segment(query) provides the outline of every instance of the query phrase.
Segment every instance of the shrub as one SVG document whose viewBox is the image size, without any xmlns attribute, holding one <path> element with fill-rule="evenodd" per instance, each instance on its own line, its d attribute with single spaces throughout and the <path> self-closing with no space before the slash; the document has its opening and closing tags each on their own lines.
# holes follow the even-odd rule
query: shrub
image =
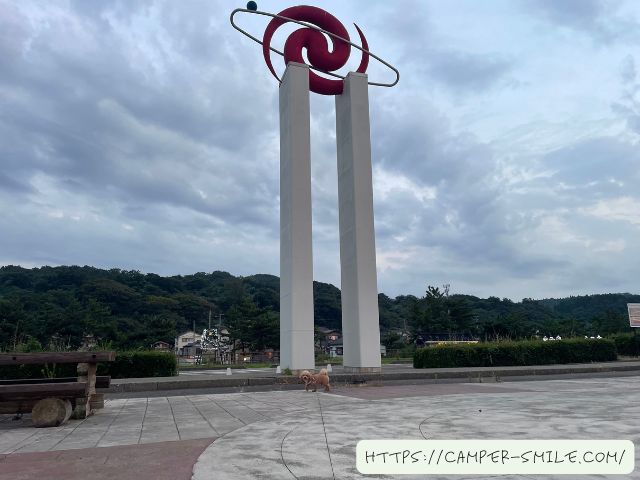
<svg viewBox="0 0 640 480">
<path fill-rule="evenodd" d="M 513 341 L 480 343 L 476 344 L 446 344 L 420 349 L 414 355 L 414 368 L 421 368 L 515 366 L 612 361 L 617 359 L 616 344 L 611 340 L 568 339 L 567 340 L 543 342 L 539 341 L 527 341 L 517 342 Z"/>
<path fill-rule="evenodd" d="M 145 351 L 116 352 L 116 358 L 114 362 L 98 364 L 97 375 L 109 375 L 113 378 L 128 378 L 174 376 L 177 372 L 177 363 L 175 355 L 169 352 Z M 47 365 L 20 365 L 0 366 L 0 379 L 19 379 L 57 377 L 77 377 L 77 364 L 49 364 Z"/>
<path fill-rule="evenodd" d="M 67 377 L 73 377 L 77 376 L 77 364 L 29 364 L 27 365 L 14 365 L 0 366 L 0 379 L 4 380 L 15 379 L 44 378 Z"/>
<path fill-rule="evenodd" d="M 615 343 L 618 354 L 628 356 L 640 356 L 640 335 L 632 334 L 620 334 L 610 337 Z"/>
<path fill-rule="evenodd" d="M 116 358 L 114 362 L 98 364 L 98 375 L 109 375 L 113 378 L 132 378 L 155 377 L 173 376 L 177 374 L 177 361 L 175 355 L 170 352 L 146 351 L 127 351 L 116 353 Z"/>
</svg>

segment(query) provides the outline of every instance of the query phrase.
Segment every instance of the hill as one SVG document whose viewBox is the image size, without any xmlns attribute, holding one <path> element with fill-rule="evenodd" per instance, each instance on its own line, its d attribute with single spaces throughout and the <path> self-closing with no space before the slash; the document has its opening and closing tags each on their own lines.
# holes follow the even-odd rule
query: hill
<svg viewBox="0 0 640 480">
<path fill-rule="evenodd" d="M 154 274 L 116 269 L 105 270 L 87 266 L 67 266 L 26 269 L 18 266 L 0 267 L 0 349 L 11 348 L 14 344 L 34 339 L 45 345 L 52 339 L 74 346 L 80 345 L 84 334 L 92 334 L 116 348 L 145 348 L 158 339 L 172 343 L 176 334 L 194 327 L 199 331 L 207 326 L 210 311 L 216 323 L 219 317 L 235 337 L 254 348 L 278 347 L 279 277 L 262 274 L 238 277 L 222 271 L 165 277 Z M 524 299 L 521 303 L 495 297 L 485 299 L 464 295 L 449 295 L 447 290 L 429 286 L 423 297 L 404 295 L 393 298 L 379 294 L 380 326 L 388 344 L 398 343 L 400 332 L 410 332 L 414 337 L 436 334 L 459 335 L 483 338 L 518 338 L 536 335 L 599 335 L 629 330 L 625 303 L 640 303 L 640 295 L 610 294 L 539 300 Z M 331 284 L 314 282 L 315 326 L 341 329 L 340 290 Z"/>
</svg>

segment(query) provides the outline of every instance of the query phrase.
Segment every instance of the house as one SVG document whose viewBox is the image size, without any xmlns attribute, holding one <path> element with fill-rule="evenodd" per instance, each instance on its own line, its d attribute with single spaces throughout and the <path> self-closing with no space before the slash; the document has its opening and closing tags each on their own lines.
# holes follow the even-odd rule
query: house
<svg viewBox="0 0 640 480">
<path fill-rule="evenodd" d="M 332 357 L 339 357 L 343 356 L 343 350 L 344 352 L 343 344 L 341 343 L 336 343 L 329 346 L 329 356 Z M 381 344 L 380 347 L 380 353 L 382 357 L 385 357 L 387 352 L 386 351 L 386 346 L 385 346 Z"/>
<path fill-rule="evenodd" d="M 198 355 L 197 350 L 199 349 L 201 354 L 201 346 L 202 336 L 192 331 L 187 331 L 176 337 L 174 351 L 180 357 L 185 357 L 192 358 Z"/>
<path fill-rule="evenodd" d="M 333 343 L 340 343 L 342 340 L 341 331 L 339 330 L 331 329 L 323 327 L 316 327 L 315 341 L 316 351 L 324 353 L 328 353 L 330 345 Z"/>
<path fill-rule="evenodd" d="M 180 358 L 188 363 L 199 363 L 202 356 L 202 349 L 200 344 L 198 340 L 198 342 L 186 344 L 186 345 L 182 347 L 181 352 L 179 354 Z"/>
<path fill-rule="evenodd" d="M 173 350 L 173 346 L 170 344 L 166 342 L 162 341 L 155 341 L 151 346 L 152 350 L 165 351 L 169 351 Z"/>
<path fill-rule="evenodd" d="M 260 351 L 253 352 L 241 351 L 235 351 L 235 363 L 264 363 L 279 364 L 279 350 L 275 350 L 270 348 Z"/>
<path fill-rule="evenodd" d="M 339 330 L 322 327 L 317 327 L 316 329 L 318 336 L 322 338 L 328 342 L 333 342 L 341 338 L 341 331 Z"/>
</svg>

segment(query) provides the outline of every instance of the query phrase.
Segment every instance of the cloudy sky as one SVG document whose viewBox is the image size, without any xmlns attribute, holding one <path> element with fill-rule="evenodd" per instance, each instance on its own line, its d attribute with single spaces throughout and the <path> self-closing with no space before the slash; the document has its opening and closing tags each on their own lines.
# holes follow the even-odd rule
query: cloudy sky
<svg viewBox="0 0 640 480">
<path fill-rule="evenodd" d="M 450 284 L 452 292 L 516 299 L 612 292 L 640 292 L 640 4 L 635 1 L 548 0 L 421 2 L 356 1 L 314 3 L 339 17 L 357 39 L 352 21 L 363 29 L 372 51 L 398 67 L 403 77 L 395 88 L 370 87 L 376 234 L 379 290 L 389 295 L 422 294 L 428 285 Z M 265 67 L 259 46 L 232 29 L 227 18 L 232 9 L 246 4 L 229 1 L 0 1 L 0 265 L 86 265 L 137 270 L 168 275 L 225 270 L 234 274 L 279 273 L 279 151 L 277 82 Z M 334 99 L 312 94 L 314 277 L 340 286 Z M 259 37 L 268 20 L 245 14 L 237 21 Z M 272 0 L 259 0 L 258 9 L 275 13 L 293 4 Z M 372 81 L 392 79 L 390 73 L 372 62 L 369 72 Z M 273 41 L 280 47 L 290 30 L 283 26 Z M 360 52 L 354 51 L 349 66 L 356 68 Z M 274 65 L 282 71 L 282 58 L 275 56 Z"/>
</svg>

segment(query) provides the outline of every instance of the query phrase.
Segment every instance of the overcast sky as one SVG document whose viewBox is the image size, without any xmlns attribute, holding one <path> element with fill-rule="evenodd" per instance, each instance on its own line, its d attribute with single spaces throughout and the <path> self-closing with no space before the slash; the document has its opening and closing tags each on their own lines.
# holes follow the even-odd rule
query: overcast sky
<svg viewBox="0 0 640 480">
<path fill-rule="evenodd" d="M 378 287 L 386 295 L 423 294 L 427 285 L 451 284 L 451 292 L 522 299 L 610 292 L 640 292 L 640 3 L 633 1 L 551 0 L 420 2 L 359 1 L 314 3 L 338 16 L 355 39 L 354 21 L 362 28 L 372 51 L 400 69 L 401 81 L 395 88 L 370 88 Z M 235 275 L 279 274 L 279 180 L 278 85 L 265 66 L 260 47 L 233 29 L 227 20 L 232 9 L 246 4 L 229 1 L 0 1 L 0 263 L 29 267 L 45 265 L 88 265 L 173 275 L 226 270 Z M 324 282 L 340 284 L 334 98 L 312 94 L 312 142 L 314 278 Z M 260 38 L 268 19 L 248 14 L 237 16 L 238 22 Z M 387 81 L 394 76 L 372 61 L 369 73 L 371 81 Z M 261 0 L 259 10 L 277 13 L 293 3 Z M 281 28 L 272 45 L 280 48 L 291 29 Z M 348 67 L 357 68 L 360 53 L 354 50 Z M 275 69 L 283 70 L 282 57 L 274 56 Z"/>
</svg>

